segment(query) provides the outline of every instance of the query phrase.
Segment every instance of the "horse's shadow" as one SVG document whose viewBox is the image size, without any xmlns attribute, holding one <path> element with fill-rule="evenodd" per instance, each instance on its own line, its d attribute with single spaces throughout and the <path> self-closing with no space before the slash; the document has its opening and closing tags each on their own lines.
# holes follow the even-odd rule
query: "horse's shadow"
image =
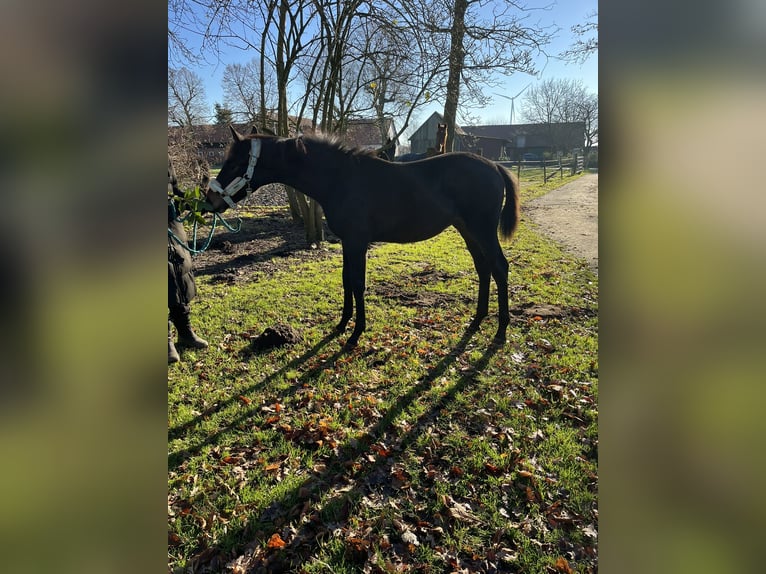
<svg viewBox="0 0 766 574">
<path fill-rule="evenodd" d="M 384 464 L 395 463 L 417 439 L 423 431 L 488 365 L 501 346 L 492 343 L 482 355 L 428 410 L 418 417 L 396 441 L 396 448 L 370 465 L 368 457 L 370 448 L 385 435 L 389 441 L 397 418 L 411 407 L 415 401 L 449 370 L 466 350 L 476 331 L 469 328 L 450 352 L 428 371 L 426 375 L 394 404 L 369 431 L 354 437 L 334 451 L 338 453 L 325 464 L 325 470 L 309 475 L 307 479 L 264 508 L 239 528 L 229 530 L 219 542 L 220 548 L 235 547 L 240 554 L 261 545 L 265 540 L 257 539 L 246 548 L 238 545 L 245 532 L 271 533 L 275 523 L 290 523 L 297 518 L 291 505 L 310 492 L 309 502 L 314 506 L 309 516 L 318 517 L 334 505 L 345 506 L 342 502 L 365 495 L 364 489 L 374 481 L 374 476 Z M 258 566 L 268 571 L 292 571 L 316 550 L 320 539 L 321 521 L 303 519 L 283 552 L 271 551 L 260 557 Z M 363 458 L 365 464 L 355 464 Z M 352 469 L 339 473 L 338 469 Z M 341 350 L 335 355 L 339 356 L 345 351 Z M 355 485 L 352 489 L 348 489 L 349 484 Z"/>
<path fill-rule="evenodd" d="M 334 339 L 339 335 L 335 332 L 330 332 L 310 349 L 290 361 L 255 384 L 242 390 L 225 400 L 218 402 L 213 406 L 190 420 L 168 430 L 168 441 L 180 439 L 187 430 L 198 425 L 206 418 L 217 412 L 225 409 L 239 401 L 241 395 L 246 395 L 266 386 L 286 373 L 299 367 L 315 356 Z M 204 446 L 215 443 L 221 437 L 258 412 L 257 408 L 244 409 L 242 414 L 224 428 L 207 436 L 205 440 L 170 454 L 168 458 L 168 466 L 169 470 L 175 469 L 187 459 L 199 453 Z M 307 371 L 303 377 L 312 376 L 322 367 L 315 367 Z M 335 354 L 340 355 L 343 349 Z M 248 350 L 242 350 L 246 354 Z"/>
</svg>

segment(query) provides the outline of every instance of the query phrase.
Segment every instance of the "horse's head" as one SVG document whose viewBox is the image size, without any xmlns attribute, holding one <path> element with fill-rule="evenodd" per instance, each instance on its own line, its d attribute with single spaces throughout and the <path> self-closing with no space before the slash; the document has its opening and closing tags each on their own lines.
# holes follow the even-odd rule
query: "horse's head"
<svg viewBox="0 0 766 574">
<path fill-rule="evenodd" d="M 283 172 L 282 168 L 289 163 L 284 154 L 291 152 L 290 157 L 305 155 L 306 150 L 301 138 L 289 140 L 281 140 L 271 135 L 259 134 L 254 125 L 250 136 L 243 136 L 230 126 L 234 140 L 227 153 L 218 176 L 209 182 L 206 199 L 214 212 L 221 212 L 241 201 L 252 191 L 265 184 L 279 181 L 278 174 Z M 289 165 L 296 166 L 295 161 Z"/>
<path fill-rule="evenodd" d="M 233 206 L 247 195 L 257 162 L 261 153 L 262 142 L 260 138 L 242 136 L 231 125 L 230 127 L 234 140 L 227 153 L 222 167 L 217 177 L 209 181 L 206 193 L 206 200 L 212 207 L 214 212 L 221 212 Z M 257 133 L 257 129 L 254 125 L 250 136 Z"/>
</svg>

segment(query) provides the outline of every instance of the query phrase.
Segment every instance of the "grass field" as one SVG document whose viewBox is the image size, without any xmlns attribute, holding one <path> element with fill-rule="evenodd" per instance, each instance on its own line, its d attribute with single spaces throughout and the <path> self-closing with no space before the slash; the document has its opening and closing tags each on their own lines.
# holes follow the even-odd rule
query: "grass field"
<svg viewBox="0 0 766 574">
<path fill-rule="evenodd" d="M 281 267 L 250 282 L 227 285 L 198 277 L 199 298 L 193 303 L 193 323 L 212 343 L 207 351 L 184 351 L 182 362 L 168 368 L 169 570 L 180 572 L 585 572 L 597 572 L 597 512 L 598 278 L 584 265 L 522 223 L 512 242 L 504 245 L 511 267 L 509 278 L 512 316 L 508 342 L 500 348 L 490 345 L 497 322 L 494 284 L 490 299 L 490 315 L 472 337 L 465 331 L 475 309 L 477 278 L 461 237 L 452 229 L 428 241 L 408 245 L 380 244 L 371 249 L 368 261 L 367 329 L 354 351 L 343 352 L 344 336 L 331 336 L 342 306 L 340 246 L 328 245 L 330 256 L 315 260 L 287 258 Z M 251 337 L 280 322 L 291 326 L 302 338 L 297 344 L 260 353 L 251 350 Z M 522 202 L 562 183 L 558 178 L 543 186 L 532 174 L 523 172 Z"/>
</svg>

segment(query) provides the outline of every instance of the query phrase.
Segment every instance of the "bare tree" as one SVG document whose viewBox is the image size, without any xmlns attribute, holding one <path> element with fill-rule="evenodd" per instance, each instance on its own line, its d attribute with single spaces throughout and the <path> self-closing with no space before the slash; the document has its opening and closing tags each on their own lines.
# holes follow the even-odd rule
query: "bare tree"
<svg viewBox="0 0 766 574">
<path fill-rule="evenodd" d="M 496 74 L 501 73 L 507 75 L 519 72 L 535 74 L 534 56 L 544 54 L 544 47 L 551 41 L 553 30 L 528 21 L 533 10 L 520 2 L 489 2 L 485 0 L 450 0 L 451 6 L 438 6 L 439 2 L 430 4 L 429 16 L 434 21 L 426 28 L 434 34 L 449 34 L 449 54 L 444 116 L 447 127 L 447 150 L 453 149 L 456 120 L 459 106 L 466 106 L 472 103 L 482 106 L 487 103 L 487 88 L 497 84 Z M 434 8 L 444 10 L 450 19 L 446 22 L 438 23 L 438 13 L 434 13 Z"/>
<path fill-rule="evenodd" d="M 558 55 L 560 58 L 569 62 L 582 64 L 592 55 L 598 51 L 598 13 L 595 11 L 588 14 L 584 23 L 572 26 L 571 30 L 577 38 L 576 42 L 567 50 Z"/>
<path fill-rule="evenodd" d="M 168 0 L 168 65 L 180 67 L 186 64 L 192 64 L 201 60 L 201 55 L 190 48 L 182 38 L 184 33 L 192 33 L 200 27 L 200 22 L 192 7 L 193 0 Z"/>
<path fill-rule="evenodd" d="M 585 122 L 585 150 L 586 162 L 591 150 L 598 141 L 598 106 L 599 102 L 597 94 L 586 93 L 580 105 L 580 119 Z"/>
<path fill-rule="evenodd" d="M 169 157 L 173 163 L 180 185 L 184 188 L 199 185 L 203 174 L 207 172 L 207 167 L 206 163 L 199 153 L 194 131 L 194 127 L 203 123 L 208 119 L 207 104 L 202 79 L 195 73 L 187 68 L 183 67 L 179 69 L 168 68 L 168 124 L 175 124 L 176 129 L 168 150 Z"/>
<path fill-rule="evenodd" d="M 259 120 L 264 106 L 268 110 L 276 109 L 276 84 L 272 74 L 267 73 L 261 74 L 261 58 L 254 58 L 245 64 L 228 64 L 224 71 L 222 79 L 225 103 L 240 121 L 247 123 L 262 124 Z"/>
<path fill-rule="evenodd" d="M 523 109 L 524 117 L 528 122 L 548 125 L 549 136 L 555 148 L 560 148 L 564 137 L 564 133 L 568 128 L 559 124 L 581 122 L 585 123 L 586 151 L 593 145 L 598 133 L 598 96 L 588 92 L 581 80 L 561 79 L 549 79 L 531 87 L 524 96 Z"/>
<path fill-rule="evenodd" d="M 189 127 L 202 123 L 209 118 L 208 105 L 205 98 L 204 84 L 200 76 L 187 68 L 183 67 L 179 69 L 168 68 L 168 121 L 181 127 Z"/>
</svg>

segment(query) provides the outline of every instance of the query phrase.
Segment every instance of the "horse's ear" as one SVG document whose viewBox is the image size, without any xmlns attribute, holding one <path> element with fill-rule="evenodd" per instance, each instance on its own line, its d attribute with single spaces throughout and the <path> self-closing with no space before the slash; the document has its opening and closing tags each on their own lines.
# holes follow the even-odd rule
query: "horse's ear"
<svg viewBox="0 0 766 574">
<path fill-rule="evenodd" d="M 238 133 L 234 127 L 230 124 L 229 123 L 229 128 L 232 134 L 235 141 L 241 141 L 245 138 L 244 137 Z"/>
<path fill-rule="evenodd" d="M 297 138 L 296 139 L 295 141 L 296 145 L 296 150 L 300 153 L 304 155 L 308 154 L 307 153 L 307 152 L 304 141 L 302 136 Z"/>
<path fill-rule="evenodd" d="M 256 134 L 260 133 L 259 132 L 256 125 L 254 124 L 251 126 L 251 130 L 250 135 Z"/>
</svg>

